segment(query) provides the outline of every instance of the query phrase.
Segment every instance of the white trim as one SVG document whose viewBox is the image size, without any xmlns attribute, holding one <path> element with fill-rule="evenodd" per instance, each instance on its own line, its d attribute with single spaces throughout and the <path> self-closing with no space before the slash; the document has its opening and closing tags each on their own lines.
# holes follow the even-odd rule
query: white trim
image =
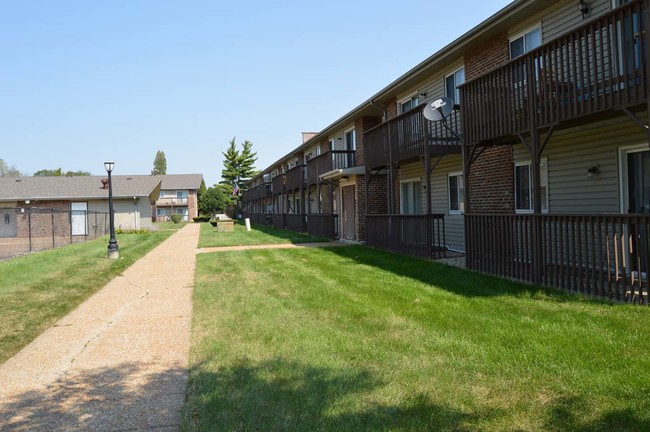
<svg viewBox="0 0 650 432">
<path fill-rule="evenodd" d="M 447 178 L 447 199 L 448 203 L 447 207 L 449 215 L 460 215 L 464 214 L 464 210 L 451 210 L 451 202 L 450 197 L 451 191 L 449 185 L 449 178 L 452 177 L 457 177 L 457 176 L 461 177 L 463 184 L 463 191 L 465 187 L 465 181 L 464 176 L 462 171 L 448 173 Z M 463 208 L 465 207 L 464 198 L 464 194 L 465 193 L 461 194 L 459 192 L 458 201 L 460 205 L 461 203 Z"/>
<path fill-rule="evenodd" d="M 530 214 L 534 213 L 534 193 L 532 179 L 532 161 L 530 160 L 516 161 L 513 168 L 514 172 L 514 194 L 515 214 Z M 531 193 L 530 200 L 531 209 L 517 209 L 517 181 L 516 168 L 519 166 L 529 166 L 529 186 Z M 542 180 L 546 180 L 546 201 L 545 199 L 546 209 L 542 209 L 542 213 L 545 214 L 549 213 L 550 205 L 550 194 L 548 164 L 548 158 L 540 158 L 540 170 L 543 165 L 546 165 L 546 176 L 544 179 L 540 174 L 540 186 L 544 185 Z"/>
<path fill-rule="evenodd" d="M 418 92 L 417 91 L 410 94 L 410 95 L 403 98 L 397 102 L 398 111 L 398 115 L 409 111 L 403 111 L 402 106 L 405 103 L 412 100 L 417 98 L 418 102 L 417 105 L 411 107 L 410 111 L 416 107 L 420 105 L 420 96 Z"/>
<path fill-rule="evenodd" d="M 621 214 L 626 214 L 628 205 L 627 200 L 628 195 L 627 172 L 627 154 L 641 152 L 649 150 L 648 145 L 646 144 L 637 144 L 635 145 L 623 146 L 619 147 L 618 156 L 619 183 L 618 187 L 619 197 L 619 210 Z"/>
<path fill-rule="evenodd" d="M 459 100 L 460 92 L 458 86 L 465 82 L 465 76 L 464 65 L 451 72 L 444 75 L 443 80 L 443 88 L 445 98 L 448 94 L 447 83 L 447 78 L 453 75 L 454 79 L 454 83 L 456 87 L 454 89 L 454 103 L 459 105 L 460 101 L 455 99 L 457 95 Z M 463 70 L 463 83 L 456 83 L 456 75 L 459 71 Z"/>
</svg>

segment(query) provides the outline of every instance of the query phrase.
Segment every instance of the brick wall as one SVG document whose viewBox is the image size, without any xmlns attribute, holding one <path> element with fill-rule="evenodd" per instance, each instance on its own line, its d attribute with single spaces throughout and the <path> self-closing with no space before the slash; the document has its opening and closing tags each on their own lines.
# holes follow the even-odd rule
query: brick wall
<svg viewBox="0 0 650 432">
<path fill-rule="evenodd" d="M 467 81 L 489 72 L 501 66 L 509 61 L 509 41 L 505 32 L 486 42 L 465 55 L 465 76 Z"/>
<path fill-rule="evenodd" d="M 387 178 L 387 175 L 371 175 L 368 186 L 368 214 L 388 214 Z"/>
<path fill-rule="evenodd" d="M 387 119 L 385 120 L 389 120 L 394 118 L 398 115 L 397 110 L 397 102 L 396 98 L 389 101 L 386 105 L 386 109 Z"/>
<path fill-rule="evenodd" d="M 320 146 L 320 151 L 322 155 L 330 150 L 329 140 L 325 138 L 321 140 L 319 144 Z"/>
<path fill-rule="evenodd" d="M 468 207 L 470 212 L 509 213 L 514 213 L 514 164 L 511 146 L 489 147 L 471 166 L 467 185 L 470 195 L 470 202 Z M 509 43 L 506 33 L 502 33 L 496 37 L 486 42 L 469 53 L 465 55 L 465 70 L 466 80 L 470 80 L 489 72 L 503 65 L 509 61 Z"/>
<path fill-rule="evenodd" d="M 479 213 L 483 212 L 496 213 L 514 213 L 514 166 L 511 146 L 488 147 L 479 158 L 470 168 L 468 183 L 470 195 L 469 211 Z"/>
<path fill-rule="evenodd" d="M 52 236 L 52 227 L 54 224 L 54 236 L 69 236 L 71 227 L 70 224 L 70 201 L 40 201 L 35 203 L 25 204 L 19 204 L 18 207 L 26 210 L 17 215 L 17 237 L 24 238 L 28 238 L 30 234 L 30 222 L 31 224 L 31 233 L 32 237 L 47 237 Z M 49 210 L 54 209 L 53 213 Z"/>
<path fill-rule="evenodd" d="M 192 218 L 198 216 L 198 204 L 197 191 L 195 190 L 189 190 L 188 199 L 188 212 L 189 220 L 192 221 Z"/>
<path fill-rule="evenodd" d="M 364 135 L 365 132 L 370 129 L 381 123 L 381 118 L 377 117 L 364 117 L 358 118 L 355 122 L 355 132 L 356 154 L 355 156 L 356 160 L 356 165 L 360 166 L 365 164 L 365 158 Z"/>
<path fill-rule="evenodd" d="M 356 183 L 355 187 L 356 197 L 356 210 L 355 233 L 357 241 L 366 241 L 365 204 L 365 175 L 360 175 L 356 177 Z"/>
</svg>

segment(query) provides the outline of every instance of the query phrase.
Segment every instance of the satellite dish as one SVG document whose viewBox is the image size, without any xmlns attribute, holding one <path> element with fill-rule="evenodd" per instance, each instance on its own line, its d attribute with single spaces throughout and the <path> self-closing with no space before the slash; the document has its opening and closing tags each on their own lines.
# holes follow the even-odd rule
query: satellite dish
<svg viewBox="0 0 650 432">
<path fill-rule="evenodd" d="M 429 120 L 435 122 L 443 120 L 450 115 L 454 107 L 454 103 L 451 99 L 447 97 L 443 97 L 432 102 L 426 105 L 423 111 L 424 117 Z"/>
</svg>

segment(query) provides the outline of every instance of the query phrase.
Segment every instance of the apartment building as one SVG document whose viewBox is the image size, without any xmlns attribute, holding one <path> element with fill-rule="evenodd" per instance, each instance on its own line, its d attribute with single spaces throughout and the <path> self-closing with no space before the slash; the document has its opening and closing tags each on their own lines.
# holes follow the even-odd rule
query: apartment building
<svg viewBox="0 0 650 432">
<path fill-rule="evenodd" d="M 368 245 L 424 258 L 440 258 L 456 252 L 466 254 L 466 267 L 487 273 L 559 287 L 583 293 L 638 302 L 647 301 L 647 270 L 650 266 L 650 154 L 648 118 L 647 45 L 648 1 L 597 0 L 576 2 L 572 1 L 517 0 L 404 74 L 344 116 L 311 137 L 252 181 L 252 188 L 244 198 L 249 210 L 261 221 L 286 228 L 362 242 Z M 454 108 L 444 122 L 426 120 L 423 109 L 442 97 L 451 98 Z M 264 189 L 263 199 L 252 192 Z"/>
</svg>

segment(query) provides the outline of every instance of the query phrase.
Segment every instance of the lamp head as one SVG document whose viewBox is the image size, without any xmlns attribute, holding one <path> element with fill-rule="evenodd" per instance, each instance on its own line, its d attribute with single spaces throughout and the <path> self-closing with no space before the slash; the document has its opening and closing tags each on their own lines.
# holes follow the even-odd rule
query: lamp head
<svg viewBox="0 0 650 432">
<path fill-rule="evenodd" d="M 114 162 L 104 162 L 104 166 L 106 171 L 109 173 L 111 173 L 114 167 Z"/>
</svg>

